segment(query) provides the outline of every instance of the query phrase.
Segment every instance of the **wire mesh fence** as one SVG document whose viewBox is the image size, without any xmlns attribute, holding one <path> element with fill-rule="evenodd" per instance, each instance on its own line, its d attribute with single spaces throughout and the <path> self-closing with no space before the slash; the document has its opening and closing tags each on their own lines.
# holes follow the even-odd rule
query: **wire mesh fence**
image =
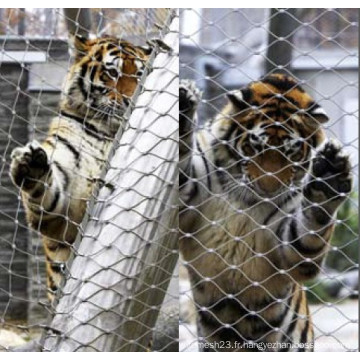
<svg viewBox="0 0 360 360">
<path fill-rule="evenodd" d="M 0 151 L 2 163 L 0 173 L 0 351 L 175 351 L 178 345 L 177 305 L 180 300 L 180 351 L 231 351 L 274 350 L 357 351 L 358 344 L 358 12 L 351 9 L 185 9 L 180 11 L 180 70 L 183 81 L 180 87 L 180 156 L 180 226 L 182 262 L 179 268 L 180 299 L 177 293 L 178 277 L 173 271 L 177 258 L 177 188 L 178 18 L 172 9 L 0 9 Z M 32 191 L 35 173 L 27 178 L 23 171 L 45 169 L 47 174 L 35 179 L 37 193 Z M 99 102 L 104 96 L 112 98 L 111 107 Z M 323 145 L 332 137 L 341 145 Z M 114 37 L 127 39 L 131 44 L 117 43 Z M 55 214 L 60 225 L 48 225 Z M 350 176 L 354 179 L 351 193 L 348 185 Z M 339 150 L 350 154 L 349 163 Z M 305 115 L 309 125 L 300 126 Z M 90 191 L 76 194 L 78 188 Z"/>
<path fill-rule="evenodd" d="M 180 76 L 181 80 L 180 93 L 180 245 L 180 351 L 356 351 L 358 347 L 358 208 L 358 12 L 351 9 L 181 9 L 180 14 Z M 337 160 L 329 155 L 329 149 L 340 156 L 343 167 L 334 170 Z M 320 220 L 318 210 L 327 212 L 326 219 Z M 339 145 L 323 145 L 332 138 Z M 324 130 L 326 140 L 322 143 L 318 137 Z M 309 132 L 305 131 L 307 121 L 313 121 Z M 352 192 L 348 183 L 349 176 L 353 178 Z M 338 177 L 338 187 L 329 181 Z M 312 185 L 318 190 L 317 198 L 312 191 Z M 349 161 L 339 151 L 349 154 Z M 325 187 L 331 187 L 333 192 L 326 192 Z M 286 151 L 286 143 L 293 140 Z"/>
<path fill-rule="evenodd" d="M 0 145 L 1 160 L 0 185 L 0 351 L 112 351 L 145 350 L 168 351 L 177 347 L 177 279 L 173 272 L 177 258 L 177 218 L 176 197 L 178 70 L 177 13 L 169 9 L 2 9 L 0 13 L 1 54 L 0 58 L 1 116 Z"/>
</svg>

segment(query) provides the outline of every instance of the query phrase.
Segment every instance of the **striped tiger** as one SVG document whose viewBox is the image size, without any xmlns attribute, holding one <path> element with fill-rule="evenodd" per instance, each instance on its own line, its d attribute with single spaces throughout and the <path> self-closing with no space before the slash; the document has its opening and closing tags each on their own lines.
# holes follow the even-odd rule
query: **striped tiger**
<svg viewBox="0 0 360 360">
<path fill-rule="evenodd" d="M 71 247 L 78 233 L 78 227 L 84 216 L 87 204 L 105 164 L 116 133 L 122 124 L 123 114 L 128 107 L 151 52 L 151 47 L 136 46 L 126 41 L 111 37 L 88 39 L 74 35 L 71 39 L 73 49 L 74 63 L 69 70 L 65 83 L 58 116 L 51 120 L 46 140 L 41 144 L 35 140 L 22 147 L 15 148 L 11 155 L 10 175 L 15 185 L 19 187 L 28 222 L 31 227 L 41 233 L 46 256 L 48 297 L 52 301 L 62 279 L 66 260 L 70 257 Z"/>
<path fill-rule="evenodd" d="M 214 120 L 197 129 L 196 112 L 201 95 L 192 81 L 184 80 L 180 83 L 180 193 L 181 197 L 180 226 L 181 231 L 180 250 L 188 271 L 197 310 L 199 345 L 203 351 L 312 351 L 314 346 L 313 328 L 303 282 L 316 276 L 319 272 L 333 233 L 337 210 L 352 189 L 351 165 L 348 158 L 334 141 L 326 141 L 322 125 L 329 120 L 326 113 L 293 78 L 280 74 L 272 74 L 241 89 L 227 93 L 228 103 Z"/>
</svg>

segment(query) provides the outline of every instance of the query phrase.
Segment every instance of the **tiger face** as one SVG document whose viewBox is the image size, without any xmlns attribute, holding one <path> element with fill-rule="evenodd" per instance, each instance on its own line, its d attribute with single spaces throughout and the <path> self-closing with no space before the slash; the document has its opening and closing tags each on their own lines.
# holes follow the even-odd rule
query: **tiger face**
<svg viewBox="0 0 360 360">
<path fill-rule="evenodd" d="M 229 103 L 221 115 L 212 125 L 212 132 L 217 136 L 215 154 L 217 166 L 225 167 L 233 179 L 246 181 L 247 185 L 261 196 L 276 195 L 293 184 L 298 184 L 304 177 L 309 167 L 312 150 L 319 146 L 324 140 L 324 132 L 320 126 L 329 119 L 323 110 L 297 83 L 293 78 L 284 75 L 274 74 L 256 82 L 251 83 L 247 88 L 228 93 Z"/>
<path fill-rule="evenodd" d="M 129 104 L 130 100 L 145 69 L 150 52 L 150 48 L 135 46 L 128 42 L 117 38 L 110 37 L 95 39 L 88 39 L 78 36 L 74 36 L 72 40 L 75 58 L 75 63 L 71 68 L 65 84 L 63 107 L 65 105 L 88 117 L 103 119 L 109 116 L 117 115 L 121 116 Z"/>
</svg>

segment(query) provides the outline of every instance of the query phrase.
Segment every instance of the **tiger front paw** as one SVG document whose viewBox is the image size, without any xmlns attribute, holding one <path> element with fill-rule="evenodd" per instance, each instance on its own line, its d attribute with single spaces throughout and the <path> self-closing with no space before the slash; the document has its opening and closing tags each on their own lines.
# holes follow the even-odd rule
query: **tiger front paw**
<svg viewBox="0 0 360 360">
<path fill-rule="evenodd" d="M 179 90 L 179 100 L 180 122 L 180 137 L 182 137 L 190 132 L 194 126 L 195 121 L 194 119 L 197 107 L 201 99 L 201 92 L 196 86 L 194 81 L 185 79 L 180 81 Z"/>
<path fill-rule="evenodd" d="M 38 142 L 35 140 L 22 147 L 17 147 L 12 151 L 11 156 L 10 175 L 15 185 L 25 190 L 29 190 L 42 178 L 49 172 L 50 167 L 47 155 L 45 151 Z"/>
<path fill-rule="evenodd" d="M 333 141 L 329 141 L 325 145 L 317 154 L 312 163 L 312 168 L 311 177 L 305 188 L 304 194 L 310 202 L 319 204 L 328 214 L 332 215 L 351 192 L 352 186 L 351 164 L 348 156 L 342 153 L 340 146 Z"/>
<path fill-rule="evenodd" d="M 201 99 L 201 92 L 196 86 L 195 82 L 191 80 L 185 79 L 180 81 L 179 90 L 179 104 L 180 104 L 179 108 L 180 112 L 184 112 L 183 113 L 191 111 L 193 112 L 195 111 L 197 106 Z"/>
</svg>

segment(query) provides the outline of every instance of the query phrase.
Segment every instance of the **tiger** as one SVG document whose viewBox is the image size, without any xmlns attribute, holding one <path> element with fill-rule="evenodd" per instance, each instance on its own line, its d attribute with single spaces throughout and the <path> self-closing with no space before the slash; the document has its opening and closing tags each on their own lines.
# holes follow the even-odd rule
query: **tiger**
<svg viewBox="0 0 360 360">
<path fill-rule="evenodd" d="M 202 96 L 192 80 L 181 80 L 179 90 L 180 171 L 179 175 L 180 197 L 180 252 L 189 277 L 196 309 L 199 351 L 314 351 L 314 330 L 307 300 L 304 281 L 314 278 L 319 272 L 333 233 L 338 209 L 352 189 L 351 162 L 335 140 L 327 139 L 323 126 L 329 119 L 326 113 L 292 76 L 274 73 L 249 84 L 240 89 L 227 92 L 227 104 L 214 118 L 203 125 L 197 124 L 197 109 Z"/>
<path fill-rule="evenodd" d="M 40 233 L 46 257 L 47 287 L 48 298 L 52 303 L 64 276 L 66 260 L 68 260 L 89 200 L 94 193 L 95 187 L 99 182 L 99 177 L 106 164 L 110 150 L 118 130 L 124 126 L 124 114 L 131 104 L 131 99 L 145 70 L 152 50 L 152 46 L 136 46 L 125 40 L 109 36 L 92 39 L 72 34 L 70 41 L 74 61 L 67 74 L 60 101 L 58 114 L 51 120 L 46 138 L 41 144 L 37 140 L 32 140 L 24 146 L 15 148 L 11 153 L 10 176 L 14 183 L 20 190 L 27 221 L 31 228 Z"/>
</svg>

